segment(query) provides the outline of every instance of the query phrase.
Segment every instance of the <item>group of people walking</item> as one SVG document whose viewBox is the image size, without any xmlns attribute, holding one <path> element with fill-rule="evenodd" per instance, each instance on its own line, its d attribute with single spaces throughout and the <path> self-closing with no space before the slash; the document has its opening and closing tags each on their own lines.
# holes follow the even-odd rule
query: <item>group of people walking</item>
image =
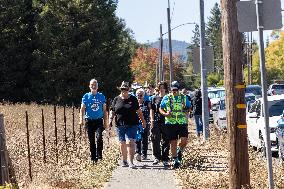
<svg viewBox="0 0 284 189">
<path fill-rule="evenodd" d="M 119 88 L 120 94 L 112 100 L 110 111 L 108 112 L 106 106 L 106 99 L 104 95 L 98 92 L 98 83 L 96 79 L 91 79 L 89 87 L 91 91 L 85 94 L 82 99 L 80 114 L 80 120 L 79 125 L 84 123 L 89 137 L 91 159 L 94 163 L 102 159 L 103 141 L 102 134 L 103 130 L 111 128 L 114 124 L 120 144 L 121 158 L 121 166 L 125 167 L 136 168 L 133 160 L 142 161 L 148 158 L 147 155 L 149 140 L 152 142 L 153 157 L 153 164 L 159 164 L 161 161 L 165 167 L 172 165 L 175 168 L 180 167 L 184 150 L 188 141 L 188 124 L 189 112 L 193 112 L 196 119 L 197 126 L 196 133 L 198 137 L 202 132 L 202 124 L 199 113 L 201 108 L 200 103 L 201 93 L 197 92 L 193 99 L 186 95 L 180 92 L 180 84 L 176 81 L 172 82 L 169 88 L 166 82 L 159 82 L 154 91 L 154 87 L 150 85 L 139 89 L 134 93 L 130 91 L 131 89 L 128 82 L 123 82 Z"/>
</svg>

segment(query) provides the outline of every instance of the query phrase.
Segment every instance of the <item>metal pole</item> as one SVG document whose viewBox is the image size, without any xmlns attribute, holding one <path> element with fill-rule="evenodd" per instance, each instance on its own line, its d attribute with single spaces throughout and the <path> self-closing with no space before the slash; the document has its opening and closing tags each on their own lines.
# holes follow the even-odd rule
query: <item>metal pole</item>
<svg viewBox="0 0 284 189">
<path fill-rule="evenodd" d="M 172 48 L 171 33 L 171 27 L 170 12 L 170 8 L 167 8 L 168 25 L 168 32 L 169 48 L 169 59 L 170 75 L 170 85 L 173 80 L 173 63 L 172 52 Z"/>
<path fill-rule="evenodd" d="M 29 125 L 28 112 L 26 111 L 25 110 L 26 122 L 27 138 L 27 144 L 28 156 L 29 172 L 29 177 L 32 182 L 32 169 L 31 171 L 32 167 L 31 169 L 32 165 L 31 162 L 30 143 L 29 127 Z"/>
<path fill-rule="evenodd" d="M 43 108 L 42 110 L 41 108 L 42 114 L 42 135 L 43 139 L 42 137 L 43 141 L 43 160 L 45 164 L 46 162 L 46 146 L 45 131 L 44 116 Z"/>
<path fill-rule="evenodd" d="M 160 63 L 159 67 L 160 81 L 163 81 L 164 80 L 164 76 L 163 63 L 163 39 L 162 28 L 162 24 L 160 24 L 160 58 L 159 63 Z"/>
<path fill-rule="evenodd" d="M 207 72 L 205 59 L 204 54 L 205 56 L 205 31 L 204 12 L 204 0 L 200 0 L 200 52 L 201 76 L 201 82 L 202 102 L 202 116 L 203 128 L 203 132 L 204 142 L 209 136 L 209 119 L 208 121 L 209 114 L 208 101 L 207 82 Z"/>
<path fill-rule="evenodd" d="M 263 23 L 263 19 L 262 21 L 263 15 L 263 1 L 265 0 L 256 0 L 256 5 L 257 23 L 257 27 L 259 35 L 259 45 L 260 65 L 261 76 L 262 92 L 263 104 L 265 123 L 265 134 L 266 138 L 265 143 L 266 147 L 267 167 L 268 171 L 269 187 L 270 189 L 274 189 L 273 177 L 272 162 L 271 145 L 270 138 L 269 117 L 268 109 L 267 92 L 267 80 L 265 62 L 265 54 L 264 50 L 263 31 L 264 30 Z"/>
<path fill-rule="evenodd" d="M 253 53 L 252 45 L 253 41 L 253 36 L 251 31 L 250 34 L 250 75 L 249 75 L 251 83 L 252 85 L 252 67 L 253 61 L 252 57 Z"/>
</svg>

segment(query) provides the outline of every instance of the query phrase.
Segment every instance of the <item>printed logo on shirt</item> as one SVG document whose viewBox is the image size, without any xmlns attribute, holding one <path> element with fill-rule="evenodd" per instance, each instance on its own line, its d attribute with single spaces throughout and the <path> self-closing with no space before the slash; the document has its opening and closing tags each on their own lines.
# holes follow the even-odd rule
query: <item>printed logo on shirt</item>
<svg viewBox="0 0 284 189">
<path fill-rule="evenodd" d="M 98 111 L 99 109 L 99 104 L 102 102 L 98 101 L 100 100 L 94 99 L 94 101 L 91 107 L 92 110 L 94 111 Z"/>
</svg>

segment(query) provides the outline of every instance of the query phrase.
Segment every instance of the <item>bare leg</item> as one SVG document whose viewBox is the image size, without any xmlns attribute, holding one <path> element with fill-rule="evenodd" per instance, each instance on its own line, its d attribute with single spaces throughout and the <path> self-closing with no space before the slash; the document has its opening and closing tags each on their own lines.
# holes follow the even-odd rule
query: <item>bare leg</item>
<svg viewBox="0 0 284 189">
<path fill-rule="evenodd" d="M 120 147 L 122 155 L 122 159 L 123 161 L 127 161 L 127 145 L 125 141 L 123 141 L 120 143 Z"/>
<path fill-rule="evenodd" d="M 177 140 L 171 140 L 170 142 L 170 146 L 172 158 L 177 157 Z"/>
<path fill-rule="evenodd" d="M 181 137 L 180 144 L 179 142 L 179 147 L 182 151 L 186 146 L 188 141 L 188 138 L 186 137 Z"/>
<path fill-rule="evenodd" d="M 135 151 L 135 141 L 131 139 L 132 140 L 128 140 L 126 144 L 127 145 L 128 157 L 131 164 L 133 164 L 133 162 Z"/>
</svg>

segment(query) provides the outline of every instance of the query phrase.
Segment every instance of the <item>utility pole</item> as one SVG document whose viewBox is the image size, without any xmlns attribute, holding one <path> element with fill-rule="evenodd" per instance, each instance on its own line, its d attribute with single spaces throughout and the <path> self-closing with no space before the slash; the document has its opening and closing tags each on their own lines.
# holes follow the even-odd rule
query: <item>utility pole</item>
<svg viewBox="0 0 284 189">
<path fill-rule="evenodd" d="M 160 52 L 159 67 L 159 73 L 160 81 L 163 81 L 164 79 L 164 72 L 163 57 L 163 37 L 162 28 L 162 24 L 160 24 Z"/>
<path fill-rule="evenodd" d="M 209 137 L 209 118 L 208 120 L 209 114 L 208 101 L 207 82 L 207 68 L 205 60 L 205 31 L 204 12 L 204 0 L 200 0 L 200 61 L 201 67 L 200 65 L 201 71 L 201 83 L 202 103 L 202 115 L 203 129 L 203 133 L 204 141 L 208 139 Z"/>
<path fill-rule="evenodd" d="M 245 91 L 245 87 L 243 79 L 243 74 L 242 65 L 243 67 L 241 34 L 238 30 L 237 11 L 236 2 L 239 0 L 221 0 L 222 18 L 222 39 L 223 53 L 224 75 L 226 93 L 227 123 L 229 142 L 229 150 L 230 154 L 229 159 L 229 189 L 238 189 L 245 188 L 250 186 L 249 163 L 246 119 Z"/>
<path fill-rule="evenodd" d="M 171 32 L 171 25 L 170 10 L 170 1 L 168 0 L 167 16 L 168 20 L 168 32 L 169 48 L 169 61 L 170 75 L 169 73 L 170 77 L 170 85 L 173 80 L 173 65 L 172 50 Z"/>
</svg>

